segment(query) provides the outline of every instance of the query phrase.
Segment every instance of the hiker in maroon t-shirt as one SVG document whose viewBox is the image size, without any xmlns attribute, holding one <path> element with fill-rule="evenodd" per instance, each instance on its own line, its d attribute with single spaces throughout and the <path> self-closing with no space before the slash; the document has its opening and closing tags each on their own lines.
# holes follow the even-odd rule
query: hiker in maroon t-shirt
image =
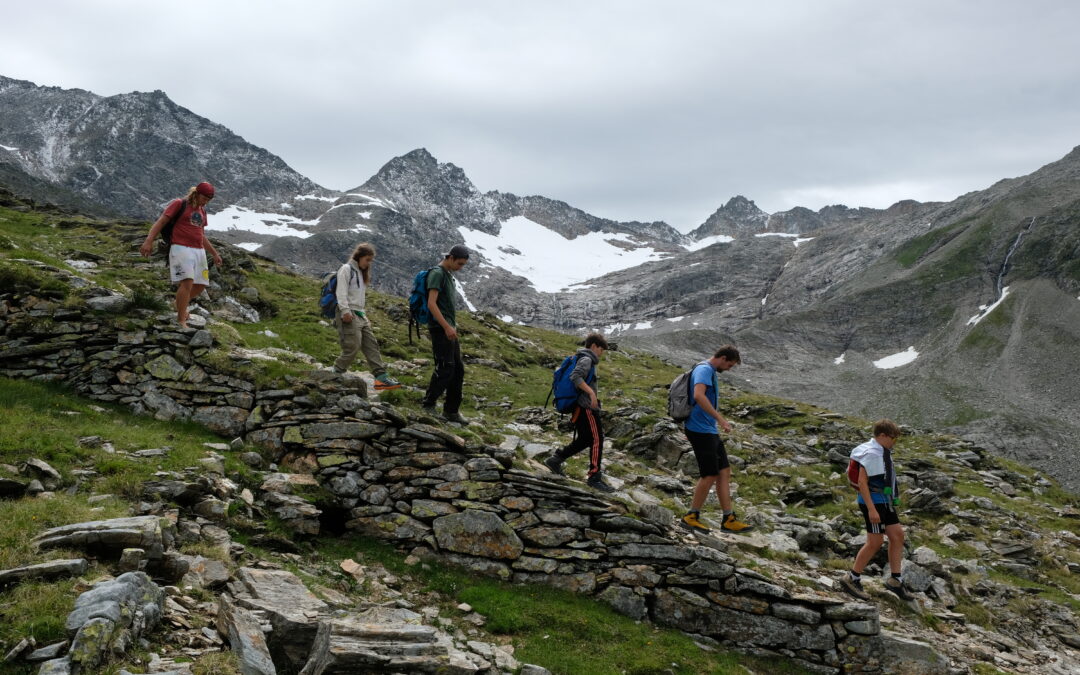
<svg viewBox="0 0 1080 675">
<path fill-rule="evenodd" d="M 190 189 L 185 199 L 176 199 L 171 202 L 153 225 L 146 239 L 140 247 L 140 255 L 150 257 L 154 240 L 166 225 L 174 220 L 179 210 L 183 209 L 172 230 L 169 257 L 170 279 L 177 287 L 175 301 L 179 326 L 186 328 L 189 315 L 188 304 L 206 288 L 209 282 L 209 275 L 206 254 L 210 254 L 218 267 L 223 263 L 221 257 L 204 234 L 207 221 L 205 206 L 214 196 L 214 188 L 210 183 L 202 182 Z"/>
</svg>

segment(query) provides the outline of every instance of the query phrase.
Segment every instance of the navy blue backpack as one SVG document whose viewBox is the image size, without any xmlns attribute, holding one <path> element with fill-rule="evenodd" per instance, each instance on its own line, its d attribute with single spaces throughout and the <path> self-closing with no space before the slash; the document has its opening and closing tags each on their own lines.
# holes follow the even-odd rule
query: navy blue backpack
<svg viewBox="0 0 1080 675">
<path fill-rule="evenodd" d="M 579 355 L 576 353 L 566 357 L 558 368 L 554 370 L 552 388 L 548 398 L 554 398 L 554 406 L 559 413 L 571 413 L 581 391 L 572 382 L 570 376 L 576 366 Z M 585 381 L 591 386 L 595 379 L 595 367 L 589 373 Z"/>
</svg>

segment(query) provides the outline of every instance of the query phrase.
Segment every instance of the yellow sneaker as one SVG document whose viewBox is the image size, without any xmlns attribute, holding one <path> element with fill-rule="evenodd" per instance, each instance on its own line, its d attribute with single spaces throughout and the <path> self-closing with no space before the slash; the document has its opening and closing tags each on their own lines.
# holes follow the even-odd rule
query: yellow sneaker
<svg viewBox="0 0 1080 675">
<path fill-rule="evenodd" d="M 680 520 L 680 526 L 688 530 L 696 532 L 707 533 L 711 532 L 710 528 L 705 525 L 701 522 L 697 513 L 691 512 L 683 516 Z"/>
<path fill-rule="evenodd" d="M 733 513 L 724 518 L 721 528 L 723 531 L 735 533 L 744 533 L 753 529 L 753 526 L 738 520 L 735 514 Z"/>
</svg>

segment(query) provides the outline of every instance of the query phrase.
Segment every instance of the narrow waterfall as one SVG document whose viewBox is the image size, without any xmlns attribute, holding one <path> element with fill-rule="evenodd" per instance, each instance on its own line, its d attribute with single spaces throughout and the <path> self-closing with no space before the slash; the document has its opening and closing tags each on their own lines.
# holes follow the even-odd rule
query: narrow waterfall
<svg viewBox="0 0 1080 675">
<path fill-rule="evenodd" d="M 1032 217 L 1028 225 L 1020 232 L 1012 245 L 1006 255 L 996 281 L 996 292 L 1000 299 L 1003 289 L 1003 285 L 1004 279 L 1007 273 L 1010 259 L 1018 247 L 1023 236 L 1029 232 L 1034 224 L 1036 217 Z"/>
<path fill-rule="evenodd" d="M 1004 285 L 1004 280 L 1008 270 L 1009 261 L 1017 249 L 1023 236 L 1029 232 L 1034 224 L 1036 217 L 1033 217 L 1029 223 L 1019 234 L 1008 251 L 1000 268 L 996 283 L 996 290 L 997 296 L 995 301 L 988 305 L 983 305 L 979 307 L 979 313 L 973 316 L 968 320 L 967 325 L 976 325 L 1004 301 L 1008 294 L 1009 287 Z"/>
</svg>

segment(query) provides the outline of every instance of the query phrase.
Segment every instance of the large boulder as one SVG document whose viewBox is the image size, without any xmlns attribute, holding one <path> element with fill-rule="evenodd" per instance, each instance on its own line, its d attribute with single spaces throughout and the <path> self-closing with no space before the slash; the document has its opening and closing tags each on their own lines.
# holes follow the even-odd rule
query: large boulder
<svg viewBox="0 0 1080 675">
<path fill-rule="evenodd" d="M 269 570 L 253 568 L 241 568 L 236 575 L 247 593 L 236 598 L 237 604 L 246 609 L 261 611 L 272 625 L 272 631 L 266 638 L 269 651 L 278 667 L 288 672 L 297 672 L 306 662 L 317 632 L 320 619 L 330 612 L 329 606 L 310 592 L 299 578 L 286 570 Z"/>
<path fill-rule="evenodd" d="M 154 628 L 162 618 L 164 605 L 164 593 L 144 572 L 129 572 L 109 581 L 101 583 L 79 596 L 65 623 L 66 630 L 73 636 L 68 656 L 44 663 L 41 672 L 60 672 L 85 673 L 98 672 L 97 668 L 110 653 L 122 654 L 144 634 Z"/>
<path fill-rule="evenodd" d="M 470 510 L 437 518 L 433 522 L 434 535 L 441 549 L 483 557 L 501 559 L 516 559 L 521 555 L 524 545 L 513 529 L 497 515 L 486 511 Z"/>
</svg>

